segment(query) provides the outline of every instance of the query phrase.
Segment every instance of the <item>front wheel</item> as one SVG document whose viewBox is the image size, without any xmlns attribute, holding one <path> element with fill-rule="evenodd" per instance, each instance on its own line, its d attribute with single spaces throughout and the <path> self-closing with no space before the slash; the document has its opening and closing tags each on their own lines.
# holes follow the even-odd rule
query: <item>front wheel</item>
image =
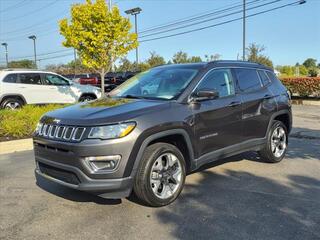
<svg viewBox="0 0 320 240">
<path fill-rule="evenodd" d="M 155 143 L 147 148 L 144 154 L 135 178 L 133 190 L 138 198 L 148 205 L 156 207 L 167 205 L 174 201 L 179 195 L 183 189 L 186 173 L 185 161 L 183 155 L 178 148 L 173 145 L 165 143 Z"/>
<path fill-rule="evenodd" d="M 264 160 L 268 162 L 275 163 L 280 162 L 284 157 L 287 149 L 288 141 L 288 134 L 286 126 L 280 121 L 274 121 L 268 133 L 267 138 L 267 142 L 265 146 L 259 153 L 260 157 Z"/>
<path fill-rule="evenodd" d="M 14 110 L 21 108 L 23 106 L 23 102 L 20 99 L 16 98 L 8 98 L 4 100 L 1 104 L 1 108 L 5 109 Z"/>
</svg>

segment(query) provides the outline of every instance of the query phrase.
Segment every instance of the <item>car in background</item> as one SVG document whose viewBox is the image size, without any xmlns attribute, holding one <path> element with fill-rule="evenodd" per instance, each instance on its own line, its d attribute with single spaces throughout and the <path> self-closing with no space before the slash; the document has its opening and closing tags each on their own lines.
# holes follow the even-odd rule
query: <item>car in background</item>
<svg viewBox="0 0 320 240">
<path fill-rule="evenodd" d="M 139 72 L 126 71 L 128 72 L 108 72 L 105 76 L 104 81 L 105 79 L 105 92 L 109 92 L 111 91 L 118 86 L 123 83 L 130 78 L 137 74 Z M 90 85 L 95 86 L 101 88 L 101 79 L 100 75 L 96 74 L 86 73 L 88 74 L 81 74 L 73 75 L 75 74 L 69 75 L 64 75 L 64 77 L 71 79 L 75 82 L 84 85 Z"/>
<path fill-rule="evenodd" d="M 62 104 L 93 100 L 101 97 L 101 92 L 99 88 L 88 85 L 82 85 L 74 82 L 56 73 L 36 70 L 16 69 L 6 69 L 0 71 L 0 107 L 3 109 L 15 109 L 27 104 L 51 104 L 55 103 Z"/>
</svg>

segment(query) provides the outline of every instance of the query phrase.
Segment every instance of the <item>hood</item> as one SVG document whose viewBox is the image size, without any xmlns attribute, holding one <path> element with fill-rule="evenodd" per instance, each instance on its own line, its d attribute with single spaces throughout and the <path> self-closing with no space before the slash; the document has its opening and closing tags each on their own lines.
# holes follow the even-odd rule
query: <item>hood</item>
<svg viewBox="0 0 320 240">
<path fill-rule="evenodd" d="M 140 99 L 122 99 L 108 98 L 104 98 L 90 102 L 82 103 L 49 112 L 42 118 L 42 121 L 49 122 L 53 121 L 53 120 L 57 121 L 61 124 L 72 125 L 96 125 L 114 123 L 132 120 L 137 117 L 148 112 L 157 111 L 164 108 L 168 107 L 170 103 L 166 101 L 160 101 Z"/>
</svg>

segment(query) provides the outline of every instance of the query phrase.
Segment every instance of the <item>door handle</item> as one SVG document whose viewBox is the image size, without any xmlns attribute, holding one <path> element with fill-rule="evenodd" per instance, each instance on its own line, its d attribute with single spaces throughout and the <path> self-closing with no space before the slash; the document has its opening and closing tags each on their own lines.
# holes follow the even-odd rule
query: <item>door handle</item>
<svg viewBox="0 0 320 240">
<path fill-rule="evenodd" d="M 231 102 L 228 106 L 230 107 L 234 107 L 239 105 L 242 103 L 239 101 L 235 101 Z"/>
<path fill-rule="evenodd" d="M 272 95 L 268 94 L 267 94 L 262 98 L 267 99 L 269 99 L 273 97 Z"/>
<path fill-rule="evenodd" d="M 25 89 L 27 87 L 18 87 L 21 89 Z"/>
</svg>

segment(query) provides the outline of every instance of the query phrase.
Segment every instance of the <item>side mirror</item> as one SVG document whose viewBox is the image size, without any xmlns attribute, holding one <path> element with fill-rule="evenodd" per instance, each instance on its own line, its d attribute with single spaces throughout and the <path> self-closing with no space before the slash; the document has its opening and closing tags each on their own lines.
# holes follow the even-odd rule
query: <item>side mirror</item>
<svg viewBox="0 0 320 240">
<path fill-rule="evenodd" d="M 191 102 L 198 102 L 202 101 L 215 99 L 219 97 L 219 92 L 218 92 L 214 90 L 204 89 L 200 89 L 193 93 L 191 97 Z"/>
</svg>

